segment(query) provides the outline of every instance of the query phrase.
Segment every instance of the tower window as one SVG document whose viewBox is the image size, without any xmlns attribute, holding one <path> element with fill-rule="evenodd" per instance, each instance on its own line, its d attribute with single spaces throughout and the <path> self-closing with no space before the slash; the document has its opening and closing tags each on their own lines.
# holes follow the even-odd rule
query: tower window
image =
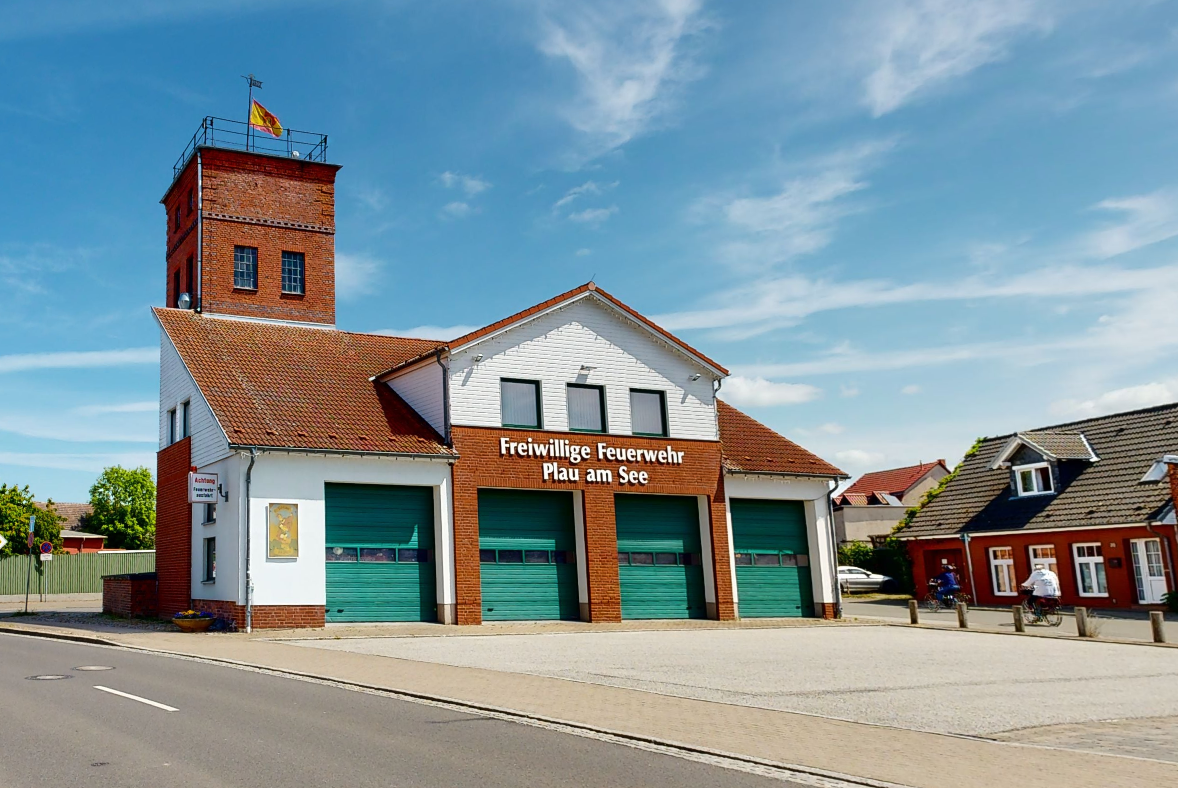
<svg viewBox="0 0 1178 788">
<path fill-rule="evenodd" d="M 257 259 L 258 251 L 256 247 L 234 246 L 234 288 L 257 290 Z"/>
<path fill-rule="evenodd" d="M 188 193 L 188 214 L 192 214 L 194 207 L 194 192 L 191 188 Z"/>
<path fill-rule="evenodd" d="M 178 307 L 179 301 L 181 282 L 181 275 L 180 270 L 178 267 L 173 273 L 173 283 L 172 302 L 174 307 Z"/>
<path fill-rule="evenodd" d="M 180 207 L 177 205 L 174 210 L 174 223 L 173 230 L 178 232 L 180 225 Z"/>
<path fill-rule="evenodd" d="M 303 295 L 305 291 L 304 279 L 305 267 L 305 253 L 282 251 L 282 293 Z"/>
</svg>

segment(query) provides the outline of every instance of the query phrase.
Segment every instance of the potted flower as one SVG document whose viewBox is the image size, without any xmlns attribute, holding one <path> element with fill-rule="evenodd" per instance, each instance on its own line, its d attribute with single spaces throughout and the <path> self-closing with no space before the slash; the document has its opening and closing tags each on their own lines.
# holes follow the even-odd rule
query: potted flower
<svg viewBox="0 0 1178 788">
<path fill-rule="evenodd" d="M 172 620 L 182 631 L 189 632 L 202 632 L 208 630 L 211 625 L 215 621 L 215 617 L 210 613 L 203 611 L 196 611 L 190 609 L 176 614 Z"/>
</svg>

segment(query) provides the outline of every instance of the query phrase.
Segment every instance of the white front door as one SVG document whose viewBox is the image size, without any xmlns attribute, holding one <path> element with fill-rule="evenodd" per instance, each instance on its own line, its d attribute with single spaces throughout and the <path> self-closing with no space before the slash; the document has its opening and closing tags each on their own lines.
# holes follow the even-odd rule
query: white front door
<svg viewBox="0 0 1178 788">
<path fill-rule="evenodd" d="M 1140 539 L 1131 541 L 1132 559 L 1138 599 L 1141 604 L 1161 604 L 1163 596 L 1167 591 L 1162 559 L 1161 544 L 1159 539 Z"/>
</svg>

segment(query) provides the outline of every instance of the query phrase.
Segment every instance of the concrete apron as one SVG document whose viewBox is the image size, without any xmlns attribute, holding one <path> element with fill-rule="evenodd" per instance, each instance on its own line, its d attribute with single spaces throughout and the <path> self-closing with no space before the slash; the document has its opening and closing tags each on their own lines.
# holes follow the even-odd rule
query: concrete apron
<svg viewBox="0 0 1178 788">
<path fill-rule="evenodd" d="M 1010 775 L 1050 774 L 1055 784 L 1085 788 L 1175 784 L 1178 767 L 1171 763 L 1069 750 L 1060 750 L 836 720 L 802 714 L 745 707 L 545 677 L 507 673 L 337 651 L 310 649 L 239 635 L 188 635 L 177 633 L 105 633 L 99 638 L 90 632 L 4 622 L 0 629 L 44 636 L 59 635 L 156 652 L 204 658 L 323 679 L 489 710 L 504 711 L 616 735 L 786 766 L 792 765 L 918 788 L 943 788 L 948 774 L 955 788 L 990 788 L 1010 782 Z"/>
</svg>

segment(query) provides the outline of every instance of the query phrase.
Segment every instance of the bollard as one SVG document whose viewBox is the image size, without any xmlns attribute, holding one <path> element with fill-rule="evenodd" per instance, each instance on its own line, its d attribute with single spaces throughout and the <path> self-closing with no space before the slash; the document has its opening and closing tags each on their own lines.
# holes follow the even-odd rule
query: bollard
<svg viewBox="0 0 1178 788">
<path fill-rule="evenodd" d="M 1153 642 L 1158 643 L 1166 643 L 1166 637 L 1164 627 L 1164 613 L 1157 611 L 1150 611 L 1150 620 L 1153 638 Z"/>
<path fill-rule="evenodd" d="M 908 601 L 908 607 L 910 622 L 912 624 L 919 624 L 919 606 L 917 600 L 913 599 Z"/>
<path fill-rule="evenodd" d="M 1085 607 L 1077 606 L 1074 609 L 1077 631 L 1077 635 L 1082 638 L 1088 638 L 1089 634 L 1087 618 L 1087 611 Z"/>
<path fill-rule="evenodd" d="M 956 608 L 957 610 L 958 624 L 960 628 L 968 628 L 968 607 L 966 603 L 962 602 L 958 602 Z"/>
<path fill-rule="evenodd" d="M 1025 633 L 1025 624 L 1022 613 L 1024 608 L 1020 605 L 1013 605 L 1011 609 L 1013 617 L 1015 631 L 1018 633 Z"/>
</svg>

